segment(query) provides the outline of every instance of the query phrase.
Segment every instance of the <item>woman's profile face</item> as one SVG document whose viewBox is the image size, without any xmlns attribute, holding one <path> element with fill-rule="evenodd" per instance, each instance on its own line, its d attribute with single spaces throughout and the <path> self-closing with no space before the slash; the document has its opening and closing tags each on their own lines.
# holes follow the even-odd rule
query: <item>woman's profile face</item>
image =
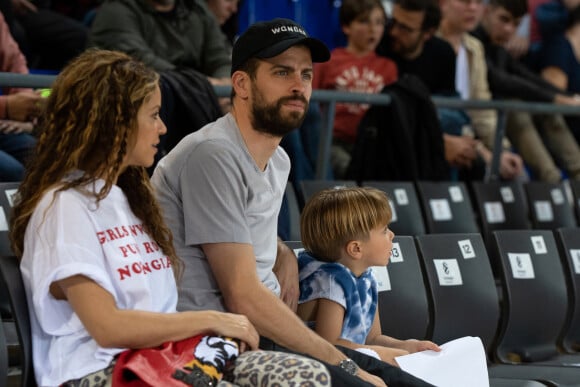
<svg viewBox="0 0 580 387">
<path fill-rule="evenodd" d="M 130 148 L 125 158 L 124 166 L 137 166 L 148 167 L 153 164 L 155 155 L 157 153 L 161 135 L 165 134 L 167 130 L 165 125 L 161 119 L 159 113 L 161 106 L 161 95 L 159 87 L 157 85 L 154 92 L 144 100 L 137 114 L 137 129 L 132 148 Z"/>
</svg>

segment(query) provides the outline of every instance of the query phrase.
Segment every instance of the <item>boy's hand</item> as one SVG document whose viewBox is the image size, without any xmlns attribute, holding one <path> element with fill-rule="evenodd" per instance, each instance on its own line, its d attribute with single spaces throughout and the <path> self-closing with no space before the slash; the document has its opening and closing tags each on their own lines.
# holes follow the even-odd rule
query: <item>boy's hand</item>
<svg viewBox="0 0 580 387">
<path fill-rule="evenodd" d="M 430 350 L 438 352 L 442 349 L 436 344 L 430 341 L 421 341 L 414 339 L 411 339 L 403 341 L 403 348 L 410 353 L 420 352 L 421 351 Z"/>
</svg>

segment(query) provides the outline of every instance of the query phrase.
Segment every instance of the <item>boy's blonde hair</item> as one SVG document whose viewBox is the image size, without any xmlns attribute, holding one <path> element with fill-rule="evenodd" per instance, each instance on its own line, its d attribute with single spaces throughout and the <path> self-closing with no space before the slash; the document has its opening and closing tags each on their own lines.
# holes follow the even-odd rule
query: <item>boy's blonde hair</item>
<svg viewBox="0 0 580 387">
<path fill-rule="evenodd" d="M 333 262 L 339 258 L 341 249 L 351 240 L 360 239 L 364 240 L 368 239 L 371 230 L 380 226 L 386 225 L 391 221 L 392 211 L 386 194 L 380 190 L 368 187 L 342 187 L 322 191 L 313 196 L 304 207 L 301 216 L 301 237 L 304 248 L 322 261 Z"/>
</svg>

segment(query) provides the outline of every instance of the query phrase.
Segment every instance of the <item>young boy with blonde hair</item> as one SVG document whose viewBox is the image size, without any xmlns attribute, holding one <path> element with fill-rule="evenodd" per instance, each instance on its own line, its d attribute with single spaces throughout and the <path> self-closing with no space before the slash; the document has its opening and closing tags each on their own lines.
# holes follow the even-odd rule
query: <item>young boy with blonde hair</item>
<svg viewBox="0 0 580 387">
<path fill-rule="evenodd" d="M 301 216 L 301 236 L 305 250 L 299 254 L 300 295 L 298 313 L 303 320 L 309 323 L 318 334 L 337 345 L 373 353 L 383 361 L 396 365 L 395 356 L 426 350 L 440 350 L 434 342 L 414 340 L 399 340 L 382 334 L 378 310 L 378 296 L 377 283 L 371 271 L 371 266 L 384 266 L 389 262 L 394 234 L 388 227 L 392 216 L 390 204 L 385 193 L 373 188 L 354 187 L 325 190 L 314 196 L 306 205 Z"/>
</svg>

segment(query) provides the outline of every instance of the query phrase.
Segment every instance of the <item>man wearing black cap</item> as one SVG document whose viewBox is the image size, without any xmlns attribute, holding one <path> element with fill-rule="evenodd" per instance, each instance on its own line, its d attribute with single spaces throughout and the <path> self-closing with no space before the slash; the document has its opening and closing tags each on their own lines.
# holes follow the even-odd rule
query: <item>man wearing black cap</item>
<svg viewBox="0 0 580 387">
<path fill-rule="evenodd" d="M 245 314 L 264 338 L 265 349 L 279 349 L 278 344 L 293 352 L 305 353 L 328 364 L 334 386 L 384 385 L 383 379 L 390 385 L 428 385 L 396 368 L 356 352 L 344 349 L 352 360 L 305 326 L 295 313 L 298 294 L 297 260 L 292 251 L 276 238 L 277 218 L 290 168 L 289 158 L 279 145 L 282 137 L 300 125 L 306 113 L 312 90 L 312 63 L 329 60 L 329 51 L 323 43 L 308 36 L 302 27 L 287 18 L 253 24 L 234 44 L 232 62 L 232 112 L 185 138 L 157 165 L 152 180 L 166 219 L 173 233 L 176 249 L 185 266 L 181 280 L 179 310 L 213 309 Z"/>
</svg>

